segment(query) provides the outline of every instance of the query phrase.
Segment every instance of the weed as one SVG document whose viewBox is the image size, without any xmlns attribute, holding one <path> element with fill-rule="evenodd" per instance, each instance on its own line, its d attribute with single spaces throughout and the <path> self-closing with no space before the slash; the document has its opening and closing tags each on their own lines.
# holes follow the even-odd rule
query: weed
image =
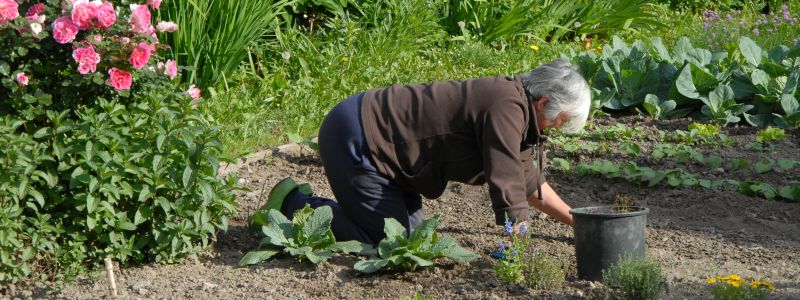
<svg viewBox="0 0 800 300">
<path fill-rule="evenodd" d="M 627 299 L 656 299 L 664 291 L 665 283 L 662 276 L 660 263 L 643 257 L 637 258 L 628 255 L 623 257 L 617 264 L 608 269 L 603 271 L 603 281 L 610 287 L 619 289 L 623 293 Z"/>
</svg>

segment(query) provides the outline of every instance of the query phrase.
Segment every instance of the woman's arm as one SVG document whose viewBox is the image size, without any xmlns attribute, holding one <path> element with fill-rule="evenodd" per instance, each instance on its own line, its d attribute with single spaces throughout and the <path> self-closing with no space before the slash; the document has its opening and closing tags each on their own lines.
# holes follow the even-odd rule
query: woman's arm
<svg viewBox="0 0 800 300">
<path fill-rule="evenodd" d="M 568 225 L 573 226 L 573 218 L 569 211 L 572 208 L 562 200 L 549 184 L 545 182 L 541 187 L 543 200 L 538 200 L 536 191 L 532 194 L 528 200 L 530 205 L 558 220 Z"/>
</svg>

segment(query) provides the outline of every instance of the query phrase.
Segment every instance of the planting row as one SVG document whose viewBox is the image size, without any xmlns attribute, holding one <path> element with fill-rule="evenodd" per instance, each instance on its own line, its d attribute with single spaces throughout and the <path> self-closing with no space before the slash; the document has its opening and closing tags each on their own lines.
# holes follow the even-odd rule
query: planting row
<svg viewBox="0 0 800 300">
<path fill-rule="evenodd" d="M 616 36 L 612 43 L 605 45 L 600 56 L 590 52 L 574 55 L 573 60 L 579 65 L 584 76 L 592 83 L 595 114 L 601 109 L 616 111 L 628 109 L 645 113 L 656 119 L 687 116 L 703 117 L 721 125 L 740 122 L 743 118 L 747 123 L 758 126 L 775 125 L 782 127 L 797 127 L 800 122 L 800 111 L 798 81 L 800 77 L 800 45 L 789 47 L 781 45 L 765 51 L 746 36 L 741 38 L 737 50 L 730 52 L 713 52 L 704 48 L 694 48 L 687 37 L 680 39 L 671 52 L 666 48 L 658 37 L 653 38 L 650 47 L 638 39 L 630 46 Z"/>
</svg>

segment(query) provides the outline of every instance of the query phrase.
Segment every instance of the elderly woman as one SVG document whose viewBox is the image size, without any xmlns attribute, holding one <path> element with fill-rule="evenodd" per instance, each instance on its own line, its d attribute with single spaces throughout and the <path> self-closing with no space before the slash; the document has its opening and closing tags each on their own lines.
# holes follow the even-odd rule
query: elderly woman
<svg viewBox="0 0 800 300">
<path fill-rule="evenodd" d="M 571 209 L 544 180 L 540 168 L 534 168 L 532 148 L 537 145 L 537 166 L 543 166 L 543 128 L 559 128 L 566 132 L 577 132 L 584 126 L 590 109 L 590 92 L 587 82 L 568 61 L 561 59 L 541 66 L 519 77 L 491 77 L 462 81 L 435 82 L 430 84 L 394 85 L 357 94 L 338 104 L 326 117 L 319 131 L 319 151 L 328 180 L 337 201 L 313 196 L 307 183 L 300 185 L 290 178 L 283 179 L 271 190 L 265 209 L 277 209 L 288 216 L 308 203 L 311 207 L 330 206 L 333 212 L 332 230 L 337 240 L 356 240 L 376 245 L 383 237 L 384 218 L 394 218 L 411 231 L 424 219 L 421 196 L 435 199 L 442 194 L 450 180 L 473 185 L 488 184 L 491 202 L 497 224 L 513 221 L 518 226 L 527 222 L 531 205 L 564 223 L 572 225 Z"/>
</svg>

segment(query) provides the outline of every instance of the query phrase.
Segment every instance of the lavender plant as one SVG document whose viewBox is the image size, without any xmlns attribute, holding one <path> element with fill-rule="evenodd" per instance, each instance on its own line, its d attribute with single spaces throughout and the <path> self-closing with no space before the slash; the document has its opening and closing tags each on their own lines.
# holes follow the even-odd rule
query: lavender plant
<svg viewBox="0 0 800 300">
<path fill-rule="evenodd" d="M 505 282 L 522 285 L 536 289 L 554 289 L 559 287 L 565 282 L 566 272 L 560 262 L 537 249 L 533 248 L 528 227 L 526 223 L 519 224 L 517 233 L 515 231 L 513 223 L 509 221 L 504 225 L 504 232 L 512 237 L 511 243 L 507 243 L 503 242 L 499 245 L 498 250 L 492 253 L 492 257 L 499 260 L 494 267 L 497 278 Z"/>
</svg>

